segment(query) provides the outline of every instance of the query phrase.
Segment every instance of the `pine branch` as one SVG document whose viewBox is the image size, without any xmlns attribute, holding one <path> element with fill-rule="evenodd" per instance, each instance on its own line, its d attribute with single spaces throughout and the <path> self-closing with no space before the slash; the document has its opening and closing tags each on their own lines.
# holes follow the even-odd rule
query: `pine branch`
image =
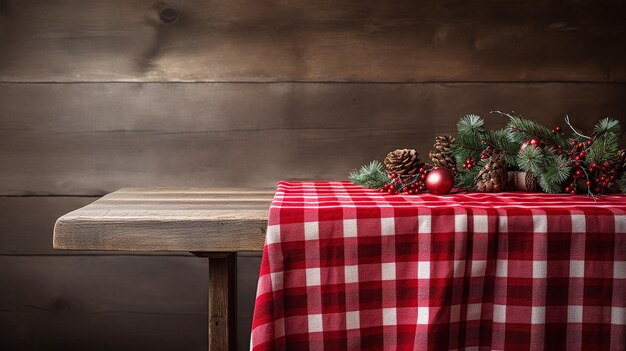
<svg viewBox="0 0 626 351">
<path fill-rule="evenodd" d="M 389 178 L 384 170 L 384 165 L 380 162 L 375 160 L 366 165 L 362 166 L 360 169 L 356 169 L 350 172 L 349 179 L 355 184 L 371 188 L 378 189 L 383 187 L 389 180 Z"/>
<path fill-rule="evenodd" d="M 587 153 L 587 160 L 592 163 L 600 163 L 606 160 L 610 160 L 616 157 L 619 149 L 619 135 L 614 133 L 610 132 L 596 138 L 593 144 L 588 148 Z"/>
<path fill-rule="evenodd" d="M 621 127 L 620 126 L 619 121 L 608 118 L 604 118 L 597 123 L 594 127 L 594 135 L 599 136 L 610 133 L 614 134 L 619 135 L 621 131 Z"/>
<path fill-rule="evenodd" d="M 555 146 L 561 145 L 562 147 L 566 146 L 566 141 L 558 134 L 551 133 L 551 130 L 535 121 L 516 116 L 511 116 L 510 120 L 505 129 L 507 136 L 511 142 L 518 144 L 518 145 L 533 138 L 537 138 L 541 141 L 549 144 Z"/>
<path fill-rule="evenodd" d="M 528 146 L 522 150 L 518 153 L 517 160 L 517 164 L 519 165 L 520 169 L 529 172 L 531 172 L 537 175 L 540 175 L 544 164 L 545 164 L 545 156 L 540 149 L 533 146 Z"/>
<path fill-rule="evenodd" d="M 508 167 L 513 168 L 517 168 L 517 155 L 519 151 L 519 145 L 515 143 L 511 142 L 507 136 L 507 132 L 503 129 L 492 131 L 488 132 L 486 140 L 487 144 L 496 148 L 503 150 L 506 163 Z"/>
<path fill-rule="evenodd" d="M 548 193 L 557 193 L 562 191 L 564 182 L 568 179 L 571 173 L 571 167 L 568 166 L 568 163 L 564 156 L 557 155 L 548 155 L 545 159 L 539 179 L 540 186 Z"/>
<path fill-rule="evenodd" d="M 480 116 L 473 114 L 464 115 L 460 120 L 457 125 L 459 135 L 460 134 L 472 134 L 476 135 L 485 133 L 484 124 L 484 120 Z"/>
</svg>

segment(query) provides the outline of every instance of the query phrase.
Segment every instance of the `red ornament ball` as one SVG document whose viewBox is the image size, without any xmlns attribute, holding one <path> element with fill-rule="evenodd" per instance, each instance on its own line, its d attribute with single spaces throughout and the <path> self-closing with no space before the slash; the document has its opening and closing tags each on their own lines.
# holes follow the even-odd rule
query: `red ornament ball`
<svg viewBox="0 0 626 351">
<path fill-rule="evenodd" d="M 533 138 L 528 140 L 521 144 L 520 151 L 522 151 L 527 147 L 530 145 L 536 148 L 539 148 L 541 143 L 540 144 L 540 140 L 536 138 Z"/>
<path fill-rule="evenodd" d="M 453 187 L 454 183 L 454 177 L 451 171 L 446 168 L 439 167 L 430 171 L 427 176 L 425 182 L 427 190 L 431 193 L 439 195 L 443 195 L 449 193 Z"/>
</svg>

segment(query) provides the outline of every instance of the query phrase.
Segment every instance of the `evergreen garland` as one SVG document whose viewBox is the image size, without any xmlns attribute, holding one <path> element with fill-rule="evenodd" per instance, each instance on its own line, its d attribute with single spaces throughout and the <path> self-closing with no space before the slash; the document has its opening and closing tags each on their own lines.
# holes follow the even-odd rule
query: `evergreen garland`
<svg viewBox="0 0 626 351">
<path fill-rule="evenodd" d="M 505 170 L 520 170 L 533 173 L 541 190 L 550 193 L 585 193 L 592 195 L 620 191 L 626 193 L 626 152 L 619 147 L 621 128 L 618 121 L 608 118 L 603 118 L 597 122 L 590 137 L 573 127 L 566 115 L 565 122 L 572 131 L 566 135 L 559 125 L 552 129 L 517 114 L 494 111 L 491 112 L 508 118 L 508 124 L 502 129 L 490 131 L 486 129 L 484 119 L 477 115 L 469 114 L 461 117 L 457 125 L 457 132 L 449 152 L 457 165 L 451 169 L 455 175 L 455 184 L 459 189 L 476 190 L 477 180 L 495 153 L 503 155 L 506 162 Z M 377 160 L 351 172 L 349 178 L 356 184 L 379 189 L 389 185 L 392 180 L 387 174 L 382 163 Z"/>
</svg>

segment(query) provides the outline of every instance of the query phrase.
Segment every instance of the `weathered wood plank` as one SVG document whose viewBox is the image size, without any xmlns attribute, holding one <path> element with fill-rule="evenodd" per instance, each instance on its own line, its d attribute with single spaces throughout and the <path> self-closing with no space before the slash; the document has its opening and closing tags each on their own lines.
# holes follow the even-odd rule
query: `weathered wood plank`
<svg viewBox="0 0 626 351">
<path fill-rule="evenodd" d="M 206 350 L 206 310 L 207 268 L 206 259 L 175 257 L 117 257 L 1 256 L 0 263 L 0 307 L 0 350 L 48 350 L 52 349 L 75 350 L 109 349 L 126 350 Z"/>
<path fill-rule="evenodd" d="M 98 197 L 73 197 L 57 196 L 49 197 L 45 196 L 25 197 L 0 197 L 0 239 L 0 255 L 131 255 L 167 255 L 192 256 L 186 252 L 170 253 L 116 252 L 106 251 L 66 251 L 54 250 L 52 246 L 52 234 L 55 222 L 59 217 L 69 212 L 86 205 L 98 199 Z"/>
<path fill-rule="evenodd" d="M 344 179 L 349 170 L 375 158 L 382 159 L 387 152 L 396 147 L 416 147 L 424 156 L 431 146 L 435 135 L 454 132 L 457 119 L 465 113 L 487 114 L 491 109 L 514 110 L 549 125 L 560 122 L 567 112 L 578 127 L 589 128 L 600 116 L 611 116 L 626 122 L 626 84 L 521 83 L 517 84 L 319 84 L 315 83 L 255 84 L 190 83 L 170 84 L 0 84 L 1 125 L 0 130 L 0 163 L 5 171 L 0 172 L 0 194 L 103 194 L 127 186 L 230 186 L 273 187 L 278 179 Z M 502 126 L 506 120 L 494 116 L 486 119 L 489 126 Z"/>
<path fill-rule="evenodd" d="M 107 195 L 91 204 L 67 214 L 58 219 L 55 225 L 53 243 L 54 249 L 84 250 L 170 251 L 228 252 L 247 251 L 262 251 L 267 224 L 269 207 L 273 196 L 273 190 L 183 189 L 162 189 L 163 195 L 159 189 L 123 189 Z"/>
<path fill-rule="evenodd" d="M 159 1 L 124 0 L 90 1 L 2 0 L 0 11 L 0 81 L 358 81 L 625 81 L 626 42 L 622 39 L 626 29 L 624 14 L 626 7 L 623 1 L 460 1 L 403 0 L 399 1 L 331 1 L 181 0 L 169 4 Z M 173 24 L 164 24 L 159 13 L 171 6 L 180 14 Z"/>
</svg>

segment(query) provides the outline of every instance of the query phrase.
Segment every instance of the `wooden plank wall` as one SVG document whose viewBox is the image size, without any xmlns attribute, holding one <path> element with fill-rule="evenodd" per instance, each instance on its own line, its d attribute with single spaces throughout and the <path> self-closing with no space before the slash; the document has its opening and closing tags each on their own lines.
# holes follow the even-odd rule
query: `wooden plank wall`
<svg viewBox="0 0 626 351">
<path fill-rule="evenodd" d="M 181 0 L 174 2 L 146 0 L 0 0 L 0 281 L 0 349 L 41 350 L 63 345 L 65 350 L 204 349 L 206 340 L 206 261 L 185 254 L 165 255 L 118 253 L 57 252 L 51 249 L 52 224 L 58 216 L 122 186 L 271 186 L 279 179 L 343 179 L 349 170 L 396 147 L 415 147 L 425 155 L 436 134 L 453 132 L 456 120 L 464 113 L 487 114 L 492 109 L 512 110 L 554 125 L 568 113 L 575 124 L 588 129 L 598 117 L 611 116 L 626 123 L 626 22 L 624 1 L 383 1 Z M 259 256 L 243 254 L 239 259 L 239 349 L 246 349 Z M 488 126 L 504 125 L 502 118 L 487 117 Z"/>
</svg>

